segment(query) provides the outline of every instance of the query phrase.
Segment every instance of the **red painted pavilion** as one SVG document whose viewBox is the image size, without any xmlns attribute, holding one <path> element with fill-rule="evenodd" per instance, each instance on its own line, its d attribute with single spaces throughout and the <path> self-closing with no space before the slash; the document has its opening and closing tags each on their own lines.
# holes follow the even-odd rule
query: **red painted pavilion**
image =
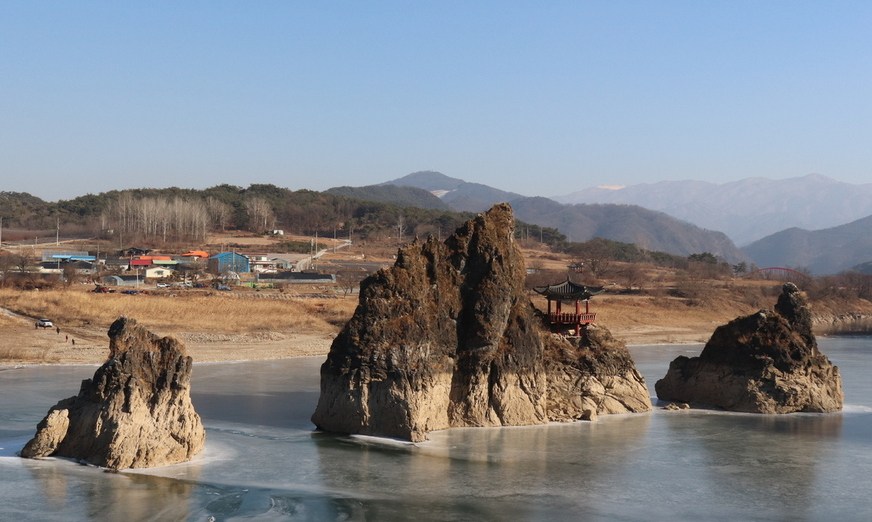
<svg viewBox="0 0 872 522">
<path fill-rule="evenodd" d="M 556 333 L 569 333 L 569 330 L 574 330 L 575 335 L 580 335 L 583 325 L 594 323 L 596 319 L 596 314 L 589 311 L 589 301 L 592 296 L 599 293 L 604 289 L 600 287 L 589 287 L 577 284 L 568 279 L 560 284 L 549 285 L 540 287 L 534 287 L 534 291 L 545 297 L 548 304 L 546 319 L 552 331 Z M 574 303 L 574 311 L 564 311 L 562 307 L 564 303 Z M 584 311 L 582 313 L 580 303 L 584 301 Z"/>
</svg>

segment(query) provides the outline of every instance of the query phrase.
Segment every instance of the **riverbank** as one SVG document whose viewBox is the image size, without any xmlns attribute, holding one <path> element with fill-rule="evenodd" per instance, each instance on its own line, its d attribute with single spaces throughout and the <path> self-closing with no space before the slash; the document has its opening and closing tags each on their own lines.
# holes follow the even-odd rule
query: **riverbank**
<svg viewBox="0 0 872 522">
<path fill-rule="evenodd" d="M 107 326 L 120 315 L 131 316 L 159 336 L 174 336 L 184 342 L 195 363 L 272 360 L 327 355 L 333 339 L 351 315 L 357 301 L 356 296 L 322 299 L 282 294 L 255 293 L 235 295 L 204 294 L 103 295 L 73 291 L 51 291 L 15 294 L 5 289 L 0 297 L 7 308 L 0 308 L 0 366 L 43 364 L 102 364 L 108 355 Z M 712 292 L 706 302 L 696 302 L 660 295 L 598 295 L 591 303 L 591 309 L 597 313 L 597 322 L 628 345 L 704 344 L 718 326 L 736 318 L 774 305 L 774 299 L 767 296 L 757 301 L 744 302 L 734 298 L 735 288 Z M 833 301 L 812 303 L 816 335 L 872 334 L 872 304 L 866 301 Z M 36 328 L 35 318 L 44 316 L 55 320 L 56 328 Z M 534 295 L 534 306 L 544 309 Z"/>
<path fill-rule="evenodd" d="M 284 331 L 269 331 L 252 333 L 188 332 L 180 330 L 155 329 L 155 334 L 172 336 L 182 340 L 196 363 L 271 360 L 313 356 L 326 356 L 333 339 L 339 331 L 335 330 L 309 333 Z M 60 330 L 35 328 L 29 318 L 17 318 L 10 320 L 7 316 L 1 320 L 3 337 L 0 341 L 0 366 L 27 364 L 102 364 L 108 355 L 108 339 L 105 328 L 90 326 L 65 327 Z M 711 333 L 697 327 L 669 327 L 654 325 L 632 325 L 618 331 L 619 338 L 632 345 L 691 343 L 704 342 Z"/>
</svg>

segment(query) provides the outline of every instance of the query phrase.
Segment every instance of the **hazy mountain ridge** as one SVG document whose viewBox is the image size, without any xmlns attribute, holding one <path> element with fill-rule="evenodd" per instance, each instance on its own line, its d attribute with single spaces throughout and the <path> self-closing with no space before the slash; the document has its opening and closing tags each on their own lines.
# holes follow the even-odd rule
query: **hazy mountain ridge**
<svg viewBox="0 0 872 522">
<path fill-rule="evenodd" d="M 562 205 L 546 198 L 523 198 L 512 202 L 516 215 L 521 219 L 528 222 L 559 229 L 569 240 L 581 242 L 598 237 L 634 244 L 646 250 L 667 252 L 682 255 L 709 252 L 732 262 L 746 259 L 744 255 L 724 233 L 702 229 L 661 212 L 657 212 L 634 205 Z"/>
<path fill-rule="evenodd" d="M 421 208 L 441 210 L 451 210 L 450 206 L 427 190 L 410 186 L 400 186 L 380 184 L 360 187 L 354 187 L 346 186 L 330 188 L 325 193 L 367 201 L 373 201 L 401 206 L 415 206 Z"/>
<path fill-rule="evenodd" d="M 543 197 L 527 197 L 475 183 L 470 183 L 435 172 L 426 171 L 414 173 L 386 183 L 404 186 L 414 186 L 444 195 L 440 198 L 456 210 L 479 212 L 498 202 L 510 202 L 518 219 L 536 225 L 556 228 L 571 241 L 583 242 L 597 237 L 634 244 L 647 250 L 666 252 L 679 255 L 689 255 L 693 253 L 710 252 L 731 262 L 746 260 L 745 256 L 725 234 L 704 229 L 660 212 L 649 210 L 636 205 L 565 205 Z"/>
<path fill-rule="evenodd" d="M 794 227 L 760 239 L 742 249 L 757 265 L 762 267 L 773 266 L 806 268 L 816 275 L 838 273 L 872 261 L 872 235 L 868 234 L 872 226 L 872 215 L 850 223 L 826 229 L 810 231 Z"/>
<path fill-rule="evenodd" d="M 847 184 L 821 175 L 813 174 L 807 176 L 778 180 L 757 177 L 721 184 L 698 181 L 666 181 L 628 186 L 618 190 L 593 187 L 566 195 L 552 198 L 561 203 L 602 203 L 633 204 L 660 211 L 707 229 L 722 231 L 738 244 L 746 244 L 782 230 L 794 227 L 812 230 L 833 227 L 872 215 L 872 184 Z"/>
<path fill-rule="evenodd" d="M 510 202 L 525 197 L 519 194 L 505 191 L 477 183 L 467 182 L 461 179 L 450 177 L 436 171 L 419 171 L 397 179 L 381 184 L 420 188 L 435 194 L 451 208 L 458 211 L 473 212 L 481 212 L 490 208 L 494 203 L 503 202 Z"/>
</svg>

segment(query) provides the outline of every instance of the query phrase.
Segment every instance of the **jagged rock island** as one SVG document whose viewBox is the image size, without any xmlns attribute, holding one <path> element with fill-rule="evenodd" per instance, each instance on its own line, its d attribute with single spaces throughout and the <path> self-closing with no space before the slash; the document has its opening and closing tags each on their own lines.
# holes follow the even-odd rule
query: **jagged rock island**
<svg viewBox="0 0 872 522">
<path fill-rule="evenodd" d="M 48 415 L 39 423 L 36 434 L 21 451 L 21 457 L 62 456 L 113 469 L 152 467 L 188 461 L 204 447 L 206 431 L 190 400 L 191 357 L 186 355 L 184 345 L 175 339 L 168 337 L 159 338 L 132 319 L 121 317 L 109 327 L 110 357 L 95 373 L 94 377 L 83 381 L 78 395 L 61 401 L 49 410 Z"/>
<path fill-rule="evenodd" d="M 819 350 L 812 329 L 811 314 L 805 297 L 793 283 L 785 283 L 774 310 L 762 310 L 755 314 L 739 318 L 717 328 L 699 356 L 692 358 L 681 356 L 672 361 L 666 376 L 654 384 L 658 398 L 665 401 L 677 401 L 717 407 L 733 411 L 760 413 L 829 412 L 841 410 L 844 398 L 839 370 Z"/>
<path fill-rule="evenodd" d="M 399 251 L 395 265 L 369 277 L 361 283 L 360 302 L 351 320 L 337 336 L 321 369 L 321 394 L 312 420 L 318 429 L 333 432 L 385 436 L 417 441 L 425 440 L 429 431 L 464 426 L 499 426 L 541 424 L 549 421 L 578 419 L 586 408 L 595 414 L 619 411 L 644 411 L 650 409 L 650 399 L 640 376 L 631 398 L 584 397 L 594 393 L 604 394 L 612 375 L 596 376 L 591 373 L 606 368 L 623 378 L 627 375 L 627 364 L 590 364 L 607 357 L 543 333 L 524 286 L 526 274 L 523 258 L 514 242 L 514 217 L 510 206 L 503 203 L 467 222 L 443 243 L 429 237 L 423 244 L 417 241 Z M 558 383 L 549 397 L 551 378 Z M 591 377 L 602 377 L 594 384 Z"/>
</svg>

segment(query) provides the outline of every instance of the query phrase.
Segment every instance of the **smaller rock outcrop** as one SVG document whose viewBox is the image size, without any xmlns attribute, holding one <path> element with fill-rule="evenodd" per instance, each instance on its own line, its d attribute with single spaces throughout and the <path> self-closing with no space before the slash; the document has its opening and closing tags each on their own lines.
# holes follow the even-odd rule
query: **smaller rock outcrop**
<svg viewBox="0 0 872 522">
<path fill-rule="evenodd" d="M 159 337 L 137 324 L 135 320 L 121 317 L 109 327 L 110 357 L 95 373 L 94 377 L 83 381 L 78 395 L 61 401 L 49 410 L 47 415 L 38 425 L 36 434 L 21 451 L 21 457 L 62 456 L 113 469 L 152 467 L 188 461 L 204 447 L 206 431 L 190 400 L 191 357 L 186 355 L 184 345 L 171 337 Z"/>
<path fill-rule="evenodd" d="M 666 376 L 655 384 L 656 395 L 662 400 L 713 406 L 733 411 L 760 413 L 829 412 L 841 410 L 844 398 L 839 370 L 819 351 L 812 329 L 812 316 L 805 297 L 793 283 L 786 283 L 774 309 L 738 318 L 717 328 L 699 356 L 692 358 L 681 356 L 672 361 Z"/>
<path fill-rule="evenodd" d="M 578 338 L 568 338 L 555 334 L 543 333 L 544 341 L 545 366 L 548 381 L 547 410 L 549 421 L 595 420 L 598 415 L 645 412 L 651 409 L 650 396 L 643 377 L 639 373 L 625 344 L 614 338 L 607 328 L 591 324 L 585 327 L 584 335 Z"/>
</svg>

